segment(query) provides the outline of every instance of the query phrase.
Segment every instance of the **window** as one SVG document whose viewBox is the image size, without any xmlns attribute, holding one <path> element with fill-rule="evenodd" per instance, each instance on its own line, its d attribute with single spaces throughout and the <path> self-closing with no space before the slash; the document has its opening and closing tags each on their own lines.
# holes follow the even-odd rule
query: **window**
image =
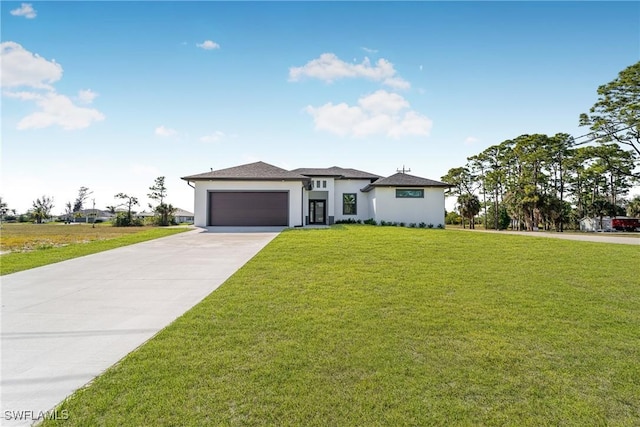
<svg viewBox="0 0 640 427">
<path fill-rule="evenodd" d="M 357 215 L 357 193 L 343 193 L 343 215 Z"/>
<path fill-rule="evenodd" d="M 316 183 L 316 188 L 320 188 L 320 180 L 317 180 Z"/>
<path fill-rule="evenodd" d="M 327 182 L 328 181 L 324 180 L 322 182 L 322 187 L 325 188 L 326 188 L 327 184 Z"/>
<path fill-rule="evenodd" d="M 396 198 L 424 198 L 424 189 L 396 189 Z"/>
</svg>

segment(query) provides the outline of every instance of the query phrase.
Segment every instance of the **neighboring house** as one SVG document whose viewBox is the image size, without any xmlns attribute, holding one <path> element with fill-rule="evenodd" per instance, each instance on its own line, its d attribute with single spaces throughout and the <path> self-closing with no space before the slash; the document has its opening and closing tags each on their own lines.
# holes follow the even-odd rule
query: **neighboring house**
<svg viewBox="0 0 640 427">
<path fill-rule="evenodd" d="M 105 210 L 93 209 L 84 209 L 75 213 L 67 214 L 60 215 L 59 218 L 64 221 L 67 221 L 79 223 L 94 223 L 94 217 L 96 222 L 103 222 L 111 220 L 115 216 L 110 212 Z"/>
<path fill-rule="evenodd" d="M 640 219 L 622 216 L 615 217 L 603 216 L 601 222 L 599 217 L 586 217 L 580 220 L 580 230 L 590 232 L 602 231 L 606 232 L 619 231 L 633 231 L 640 230 Z"/>
<path fill-rule="evenodd" d="M 182 223 L 193 224 L 194 222 L 194 215 L 193 213 L 180 208 L 176 208 L 176 212 L 175 210 L 174 215 L 175 221 L 179 224 L 184 224 Z"/>
<path fill-rule="evenodd" d="M 294 227 L 317 224 L 330 225 L 340 220 L 367 220 L 403 222 L 407 224 L 423 222 L 435 226 L 444 225 L 444 191 L 450 184 L 400 173 L 385 178 L 367 172 L 337 167 L 314 169 L 303 168 L 290 171 L 262 162 L 256 162 L 239 166 L 183 177 L 195 191 L 194 224 L 199 227 L 216 226 L 283 226 Z"/>
<path fill-rule="evenodd" d="M 140 219 L 154 218 L 155 214 L 154 212 L 145 211 L 141 211 L 141 212 L 133 214 L 136 217 Z"/>
<path fill-rule="evenodd" d="M 192 224 L 194 221 L 194 214 L 185 210 L 177 208 L 173 215 L 175 219 L 175 222 L 179 224 L 183 223 L 187 223 Z M 137 217 L 144 219 L 148 218 L 152 218 L 156 216 L 155 212 L 142 211 L 142 212 L 136 214 Z"/>
<path fill-rule="evenodd" d="M 600 218 L 596 217 L 586 217 L 579 220 L 580 226 L 580 231 L 594 232 L 597 231 L 611 231 L 612 229 L 611 224 L 612 226 L 611 217 L 602 217 L 602 225 L 600 222 Z"/>
</svg>

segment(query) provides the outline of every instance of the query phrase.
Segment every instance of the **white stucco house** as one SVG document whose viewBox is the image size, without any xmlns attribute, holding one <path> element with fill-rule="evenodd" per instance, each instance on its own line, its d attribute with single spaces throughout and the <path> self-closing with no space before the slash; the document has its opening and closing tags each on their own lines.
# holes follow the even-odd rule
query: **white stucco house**
<svg viewBox="0 0 640 427">
<path fill-rule="evenodd" d="M 340 220 L 363 220 L 372 219 L 380 221 L 444 225 L 445 198 L 444 191 L 450 184 L 400 173 L 385 178 L 371 173 L 341 167 L 319 168 L 302 168 L 289 171 L 263 162 L 256 162 L 248 164 L 182 177 L 195 190 L 194 225 L 201 227 L 230 226 L 276 226 L 299 227 L 310 225 L 330 225 Z"/>
</svg>

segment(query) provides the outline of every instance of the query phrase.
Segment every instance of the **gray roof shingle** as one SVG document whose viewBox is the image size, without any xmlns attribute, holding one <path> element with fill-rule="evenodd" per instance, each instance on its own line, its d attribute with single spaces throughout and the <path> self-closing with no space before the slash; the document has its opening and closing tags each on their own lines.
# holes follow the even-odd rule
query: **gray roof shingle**
<svg viewBox="0 0 640 427">
<path fill-rule="evenodd" d="M 400 172 L 390 176 L 376 181 L 361 190 L 367 192 L 371 190 L 375 187 L 451 187 L 451 185 L 446 183 L 429 179 L 419 177 Z"/>
<path fill-rule="evenodd" d="M 258 162 L 222 169 L 212 171 L 194 175 L 182 177 L 182 179 L 187 181 L 208 180 L 264 180 L 307 181 L 308 178 L 295 172 L 289 171 L 260 161 Z"/>
<path fill-rule="evenodd" d="M 381 176 L 358 170 L 349 168 L 343 168 L 335 166 L 327 168 L 304 168 L 294 169 L 292 172 L 307 176 L 314 176 L 336 177 L 344 179 L 368 179 L 373 180 L 381 178 Z"/>
</svg>

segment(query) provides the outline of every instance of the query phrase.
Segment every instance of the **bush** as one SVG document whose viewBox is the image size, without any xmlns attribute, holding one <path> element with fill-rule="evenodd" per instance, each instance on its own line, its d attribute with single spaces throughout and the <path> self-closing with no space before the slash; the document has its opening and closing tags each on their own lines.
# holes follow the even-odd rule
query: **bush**
<svg viewBox="0 0 640 427">
<path fill-rule="evenodd" d="M 445 223 L 448 224 L 453 225 L 457 225 L 461 224 L 461 216 L 455 212 L 451 212 L 447 213 L 445 217 Z"/>
<path fill-rule="evenodd" d="M 374 225 L 374 226 L 378 225 L 377 221 L 372 218 L 371 218 L 364 221 L 364 224 L 370 225 Z"/>
<path fill-rule="evenodd" d="M 439 229 L 443 229 L 446 227 L 442 224 L 438 224 L 437 227 Z"/>
<path fill-rule="evenodd" d="M 417 224 L 415 223 L 410 223 L 409 226 L 409 228 L 416 228 L 417 226 Z"/>
<path fill-rule="evenodd" d="M 361 224 L 361 220 L 357 220 L 350 218 L 346 219 L 344 219 L 335 221 L 335 224 Z"/>
<path fill-rule="evenodd" d="M 498 229 L 503 230 L 507 229 L 510 224 L 511 219 L 510 218 L 505 207 L 503 205 L 499 205 L 498 210 Z M 490 205 L 488 209 L 487 216 L 485 219 L 484 224 L 486 229 L 495 229 L 495 209 L 494 205 Z"/>
<path fill-rule="evenodd" d="M 427 224 L 426 226 L 426 223 L 422 222 L 420 222 L 418 226 L 420 228 L 426 228 Z"/>
<path fill-rule="evenodd" d="M 431 223 L 429 223 L 427 226 L 427 228 L 431 229 L 435 226 Z"/>
<path fill-rule="evenodd" d="M 113 222 L 113 225 L 118 227 L 135 226 L 143 226 L 143 220 L 139 218 L 135 218 L 131 215 L 126 212 L 118 212 Z"/>
</svg>

